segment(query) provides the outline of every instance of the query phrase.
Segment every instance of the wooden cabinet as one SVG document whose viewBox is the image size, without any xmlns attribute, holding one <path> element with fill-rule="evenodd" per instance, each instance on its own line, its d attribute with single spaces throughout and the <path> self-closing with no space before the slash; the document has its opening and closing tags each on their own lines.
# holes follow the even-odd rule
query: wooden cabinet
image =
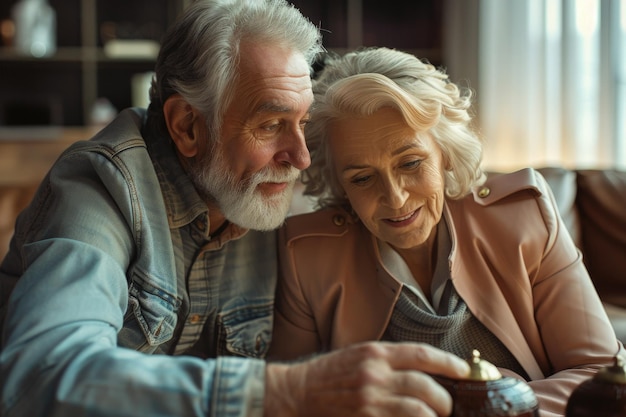
<svg viewBox="0 0 626 417">
<path fill-rule="evenodd" d="M 57 33 L 57 49 L 55 54 L 48 57 L 38 58 L 21 55 L 6 42 L 0 49 L 0 125 L 36 125 L 41 124 L 64 125 L 88 125 L 91 108 L 99 97 L 106 97 L 118 110 L 131 105 L 131 79 L 134 74 L 150 71 L 154 68 L 154 54 L 118 54 L 113 56 L 105 51 L 105 42 L 115 37 L 122 40 L 135 39 L 158 42 L 165 29 L 175 18 L 189 0 L 48 0 L 56 13 Z M 11 19 L 11 9 L 16 1 L 4 1 L 0 7 L 0 20 Z"/>
<path fill-rule="evenodd" d="M 405 51 L 427 60 L 436 65 L 442 65 L 442 24 L 444 0 L 414 0 L 410 1 L 392 0 L 292 0 L 293 4 L 322 29 L 325 47 L 341 53 L 364 46 L 384 46 Z"/>
<path fill-rule="evenodd" d="M 109 39 L 140 39 L 158 42 L 167 27 L 192 0 L 47 0 L 56 12 L 57 30 L 57 52 L 49 57 L 37 58 L 20 55 L 8 45 L 0 46 L 0 126 L 17 125 L 53 125 L 76 126 L 89 124 L 91 110 L 100 96 L 107 99 L 119 110 L 132 105 L 131 81 L 134 75 L 152 71 L 155 61 L 154 56 L 146 53 L 150 48 L 140 49 L 142 53 L 110 56 L 106 47 Z M 342 52 L 362 46 L 386 46 L 408 51 L 437 65 L 441 65 L 441 28 L 442 0 L 389 1 L 371 0 L 292 0 L 292 3 L 323 30 L 325 47 Z M 10 19 L 12 7 L 17 0 L 0 3 L 0 20 Z"/>
<path fill-rule="evenodd" d="M 96 130 L 81 127 L 89 124 L 91 108 L 99 97 L 105 97 L 119 110 L 132 105 L 131 80 L 133 75 L 153 70 L 155 58 L 149 55 L 113 56 L 106 53 L 105 43 L 114 37 L 121 39 L 142 39 L 158 41 L 166 28 L 192 0 L 48 0 L 56 12 L 57 30 L 57 51 L 51 57 L 37 58 L 20 55 L 6 43 L 0 49 L 0 257 L 5 253 L 16 215 L 29 200 L 37 185 L 59 154 L 73 141 L 90 138 Z M 389 1 L 371 0 L 293 0 L 294 5 L 323 29 L 325 47 L 341 53 L 362 46 L 384 46 L 405 50 L 438 65 L 442 64 L 441 42 L 442 0 Z M 14 0 L 0 2 L 0 20 L 9 19 Z M 45 127 L 32 125 L 57 125 Z"/>
</svg>

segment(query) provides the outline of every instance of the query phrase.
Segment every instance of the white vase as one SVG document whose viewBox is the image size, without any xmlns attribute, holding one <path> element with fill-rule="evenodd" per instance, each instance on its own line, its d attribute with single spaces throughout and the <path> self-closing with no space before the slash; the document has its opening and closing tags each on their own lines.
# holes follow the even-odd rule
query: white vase
<svg viewBox="0 0 626 417">
<path fill-rule="evenodd" d="M 12 16 L 15 26 L 15 47 L 17 51 L 23 54 L 36 57 L 43 57 L 53 55 L 56 51 L 56 11 L 48 4 L 47 0 L 20 0 L 12 7 Z"/>
</svg>

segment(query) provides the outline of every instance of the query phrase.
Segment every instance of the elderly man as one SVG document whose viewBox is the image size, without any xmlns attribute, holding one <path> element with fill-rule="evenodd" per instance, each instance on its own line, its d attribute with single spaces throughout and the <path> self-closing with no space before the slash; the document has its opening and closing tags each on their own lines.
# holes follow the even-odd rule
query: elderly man
<svg viewBox="0 0 626 417">
<path fill-rule="evenodd" d="M 451 410 L 451 398 L 426 373 L 461 376 L 468 366 L 456 357 L 420 344 L 364 344 L 290 365 L 264 362 L 271 335 L 276 274 L 276 228 L 283 222 L 290 204 L 292 189 L 300 171 L 311 163 L 302 132 L 313 100 L 309 68 L 321 46 L 319 31 L 285 0 L 196 1 L 166 34 L 157 63 L 149 110 L 127 109 L 91 140 L 72 145 L 51 169 L 29 207 L 19 217 L 10 249 L 0 268 L 0 304 L 3 328 L 0 358 L 1 416 L 299 416 L 396 415 L 444 415 Z"/>
</svg>

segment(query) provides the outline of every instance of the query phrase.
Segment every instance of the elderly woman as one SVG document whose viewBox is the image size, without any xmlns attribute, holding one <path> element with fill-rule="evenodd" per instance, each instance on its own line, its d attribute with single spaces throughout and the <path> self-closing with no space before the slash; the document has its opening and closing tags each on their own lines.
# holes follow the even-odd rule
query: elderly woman
<svg viewBox="0 0 626 417">
<path fill-rule="evenodd" d="M 468 358 L 473 348 L 507 375 L 527 380 L 539 398 L 542 417 L 563 415 L 572 388 L 612 361 L 623 348 L 617 340 L 578 251 L 559 216 L 552 194 L 544 179 L 532 168 L 487 179 L 481 169 L 482 142 L 470 126 L 470 93 L 450 82 L 444 73 L 406 53 L 383 48 L 373 48 L 350 53 L 341 58 L 330 59 L 314 83 L 315 105 L 306 132 L 313 163 L 305 173 L 306 193 L 317 197 L 322 210 L 289 218 L 281 232 L 281 266 L 271 358 L 291 359 L 368 340 L 409 341 L 423 342 Z"/>
</svg>

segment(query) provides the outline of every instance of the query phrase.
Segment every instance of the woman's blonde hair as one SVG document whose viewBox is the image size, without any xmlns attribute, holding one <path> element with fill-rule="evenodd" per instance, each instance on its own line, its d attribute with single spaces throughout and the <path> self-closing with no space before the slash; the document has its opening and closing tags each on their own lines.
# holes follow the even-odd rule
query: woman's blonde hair
<svg viewBox="0 0 626 417">
<path fill-rule="evenodd" d="M 395 108 L 400 112 L 408 127 L 419 134 L 428 132 L 441 149 L 446 166 L 445 193 L 450 198 L 460 198 L 469 193 L 472 187 L 484 182 L 485 176 L 481 168 L 483 145 L 482 141 L 470 125 L 471 90 L 461 88 L 448 80 L 448 76 L 442 71 L 410 54 L 386 48 L 370 48 L 349 53 L 342 57 L 327 58 L 313 83 L 315 99 L 310 122 L 306 128 L 307 144 L 311 152 L 312 164 L 303 174 L 306 195 L 317 196 L 319 207 L 338 206 L 349 207 L 349 203 L 332 166 L 332 156 L 329 151 L 327 132 L 330 124 L 337 120 L 370 115 L 384 107 Z"/>
</svg>

